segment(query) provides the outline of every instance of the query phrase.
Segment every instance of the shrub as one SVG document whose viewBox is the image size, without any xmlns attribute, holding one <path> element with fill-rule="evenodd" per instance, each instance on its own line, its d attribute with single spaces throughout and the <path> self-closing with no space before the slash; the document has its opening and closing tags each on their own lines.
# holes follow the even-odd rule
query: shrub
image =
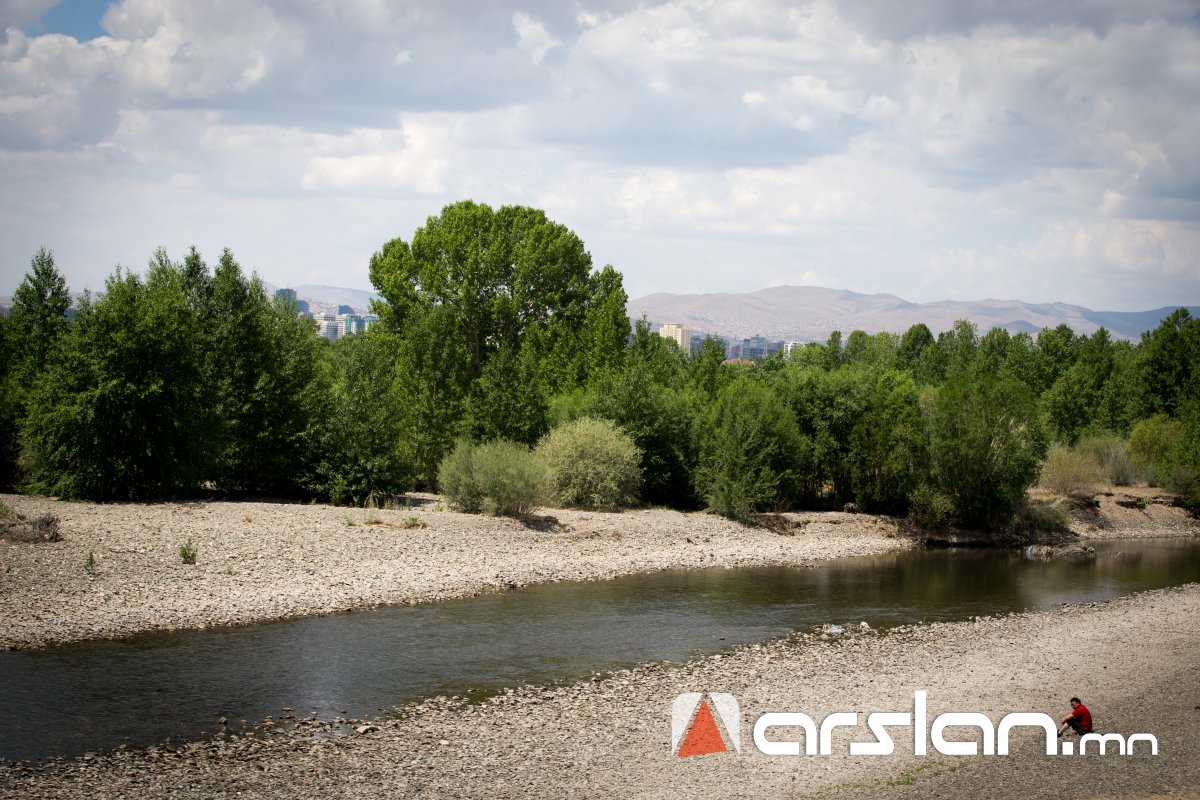
<svg viewBox="0 0 1200 800">
<path fill-rule="evenodd" d="M 1182 426 L 1178 421 L 1170 419 L 1161 414 L 1157 414 L 1136 424 L 1131 432 L 1129 450 L 1134 463 L 1144 471 L 1146 478 L 1152 485 L 1157 484 L 1165 476 L 1167 464 L 1182 437 Z"/>
<path fill-rule="evenodd" d="M 556 428 L 546 435 L 538 445 L 537 453 L 546 466 L 547 491 L 554 502 L 562 506 L 601 509 L 612 509 L 635 502 L 641 482 L 640 465 L 642 454 L 631 438 L 611 421 L 585 417 Z"/>
<path fill-rule="evenodd" d="M 475 453 L 475 472 L 482 494 L 482 509 L 486 514 L 505 516 L 521 516 L 529 513 L 543 502 L 545 491 L 545 470 L 540 458 L 527 447 L 521 444 L 505 441 L 495 441 L 480 446 Z"/>
<path fill-rule="evenodd" d="M 438 471 L 438 482 L 451 508 L 468 513 L 479 513 L 482 509 L 482 491 L 476 476 L 474 460 L 476 446 L 467 440 L 461 440 L 441 461 Z"/>
<path fill-rule="evenodd" d="M 1050 448 L 1039 479 L 1039 486 L 1062 496 L 1077 496 L 1091 493 L 1099 479 L 1099 474 L 1096 464 L 1082 453 L 1063 445 L 1055 445 Z"/>
<path fill-rule="evenodd" d="M 909 498 L 909 520 L 920 529 L 934 529 L 943 528 L 951 524 L 955 520 L 956 512 L 953 500 L 950 496 L 927 485 L 923 484 L 913 491 Z"/>
<path fill-rule="evenodd" d="M 1071 521 L 1070 505 L 1064 499 L 1059 498 L 1049 501 L 1031 501 L 1027 503 L 1018 516 L 1016 523 L 1016 528 L 1036 533 L 1059 533 L 1068 531 Z"/>
<path fill-rule="evenodd" d="M 540 458 L 523 445 L 505 441 L 498 441 L 477 445 L 462 441 L 440 463 L 438 476 L 443 492 L 452 506 L 457 510 L 473 513 L 483 512 L 491 515 L 518 516 L 529 513 L 543 501 L 545 472 Z"/>
<path fill-rule="evenodd" d="M 1094 464 L 1098 474 L 1103 480 L 1115 486 L 1126 486 L 1135 482 L 1139 477 L 1137 468 L 1130 453 L 1129 442 L 1119 437 L 1111 435 L 1094 435 L 1080 440 L 1075 449 Z"/>
</svg>

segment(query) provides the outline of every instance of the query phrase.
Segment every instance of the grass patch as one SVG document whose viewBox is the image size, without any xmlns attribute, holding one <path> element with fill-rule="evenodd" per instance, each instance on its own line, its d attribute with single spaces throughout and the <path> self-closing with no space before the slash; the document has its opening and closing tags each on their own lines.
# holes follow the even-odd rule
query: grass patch
<svg viewBox="0 0 1200 800">
<path fill-rule="evenodd" d="M 90 575 L 95 575 L 96 569 L 94 554 L 94 550 L 90 550 L 84 564 L 84 571 Z"/>
<path fill-rule="evenodd" d="M 399 523 L 399 527 L 403 529 L 424 529 L 428 527 L 425 521 L 419 517 L 415 516 L 410 516 Z"/>
<path fill-rule="evenodd" d="M 181 560 L 184 565 L 195 565 L 197 557 L 197 549 L 190 537 L 186 542 L 180 545 L 178 552 Z"/>
</svg>

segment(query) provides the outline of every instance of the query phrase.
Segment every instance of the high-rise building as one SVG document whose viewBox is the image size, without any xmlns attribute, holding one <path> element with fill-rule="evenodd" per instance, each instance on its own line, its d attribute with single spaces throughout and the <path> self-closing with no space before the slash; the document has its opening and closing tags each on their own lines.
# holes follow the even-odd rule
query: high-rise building
<svg viewBox="0 0 1200 800">
<path fill-rule="evenodd" d="M 692 335 L 690 329 L 676 323 L 664 323 L 659 330 L 659 335 L 665 338 L 673 340 L 685 354 L 690 354 L 691 350 L 691 341 Z"/>
<path fill-rule="evenodd" d="M 337 318 L 338 320 L 338 337 L 364 332 L 366 329 L 366 322 L 363 316 L 351 313 L 347 314 L 339 314 Z"/>
<path fill-rule="evenodd" d="M 327 313 L 321 313 L 314 317 L 317 324 L 317 334 L 325 338 L 330 341 L 334 341 L 339 337 L 338 322 L 337 316 Z"/>
</svg>

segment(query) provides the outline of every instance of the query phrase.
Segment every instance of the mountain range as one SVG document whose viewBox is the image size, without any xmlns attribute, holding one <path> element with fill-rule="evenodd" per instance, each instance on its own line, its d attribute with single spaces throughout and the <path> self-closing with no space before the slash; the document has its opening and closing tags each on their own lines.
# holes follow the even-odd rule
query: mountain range
<svg viewBox="0 0 1200 800">
<path fill-rule="evenodd" d="M 869 294 L 811 286 L 780 286 L 743 293 L 680 294 L 656 293 L 629 300 L 626 311 L 634 321 L 644 316 L 656 327 L 669 322 L 684 325 L 696 333 L 718 335 L 733 340 L 759 335 L 776 340 L 824 341 L 833 330 L 902 333 L 915 323 L 923 322 L 935 333 L 950 329 L 955 321 L 963 318 L 976 324 L 982 334 L 993 327 L 1034 334 L 1041 329 L 1066 324 L 1077 333 L 1089 335 L 1103 325 L 1116 338 L 1137 340 L 1142 332 L 1155 328 L 1176 306 L 1134 312 L 1098 311 L 1064 303 L 1031 303 L 1013 300 L 943 301 L 916 304 L 891 294 Z M 359 313 L 368 313 L 371 299 L 382 299 L 373 291 L 325 285 L 292 285 L 299 299 L 308 301 L 313 311 L 336 313 L 337 306 L 349 306 Z M 1187 306 L 1190 315 L 1200 317 L 1200 306 Z M 265 289 L 273 293 L 277 286 L 264 282 Z M 0 298 L 0 307 L 9 305 L 10 298 Z"/>
<path fill-rule="evenodd" d="M 680 294 L 657 293 L 630 300 L 626 310 L 633 320 L 645 316 L 654 324 L 678 323 L 694 331 L 737 339 L 758 335 L 777 340 L 824 341 L 833 330 L 902 333 L 915 323 L 924 323 L 935 333 L 950 329 L 956 320 L 965 319 L 975 323 L 982 334 L 994 327 L 1033 334 L 1045 327 L 1052 328 L 1065 323 L 1078 334 L 1090 334 L 1103 326 L 1116 338 L 1137 340 L 1142 332 L 1155 328 L 1176 306 L 1133 312 L 1099 311 L 1059 302 L 1038 304 L 1012 300 L 944 301 L 913 303 L 890 294 L 868 294 L 810 286 L 779 286 L 746 293 Z M 1200 315 L 1200 307 L 1187 307 L 1192 316 Z"/>
</svg>

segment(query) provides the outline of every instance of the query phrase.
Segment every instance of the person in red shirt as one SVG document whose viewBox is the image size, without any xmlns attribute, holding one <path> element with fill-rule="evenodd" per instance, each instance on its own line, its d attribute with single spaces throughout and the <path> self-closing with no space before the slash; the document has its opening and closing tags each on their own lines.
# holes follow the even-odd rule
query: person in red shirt
<svg viewBox="0 0 1200 800">
<path fill-rule="evenodd" d="M 1063 718 L 1058 732 L 1060 738 L 1069 726 L 1076 734 L 1081 735 L 1092 732 L 1092 718 L 1089 709 L 1082 703 L 1078 697 L 1073 697 L 1069 700 L 1073 711 Z"/>
</svg>

